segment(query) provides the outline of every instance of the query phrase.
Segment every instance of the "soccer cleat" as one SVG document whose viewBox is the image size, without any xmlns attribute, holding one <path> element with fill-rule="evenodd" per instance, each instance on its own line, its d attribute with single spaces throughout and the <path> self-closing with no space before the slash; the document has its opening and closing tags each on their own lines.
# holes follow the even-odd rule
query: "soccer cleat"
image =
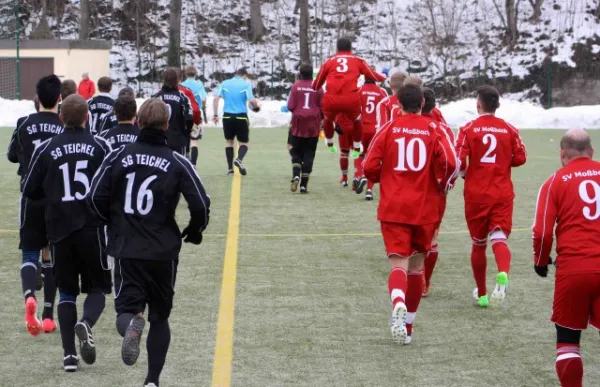
<svg viewBox="0 0 600 387">
<path fill-rule="evenodd" d="M 300 189 L 300 193 L 303 194 L 307 194 L 308 192 L 307 187 L 305 186 L 301 186 Z"/>
<path fill-rule="evenodd" d="M 79 361 L 76 355 L 68 355 L 64 357 L 63 363 L 63 367 L 66 372 L 75 372 L 79 369 L 78 368 Z"/>
<path fill-rule="evenodd" d="M 300 178 L 297 176 L 296 176 L 292 179 L 291 184 L 291 192 L 296 192 L 298 188 L 298 186 L 300 182 Z"/>
<path fill-rule="evenodd" d="M 356 191 L 357 188 L 359 184 L 359 179 L 355 177 L 354 177 L 352 181 L 352 191 Z"/>
<path fill-rule="evenodd" d="M 80 353 L 83 361 L 87 364 L 94 364 L 96 360 L 96 350 L 94 341 L 91 329 L 89 325 L 85 321 L 81 321 L 76 324 L 74 328 L 75 334 L 79 341 L 80 349 Z"/>
<path fill-rule="evenodd" d="M 500 272 L 497 276 L 497 282 L 494 290 L 492 294 L 490 302 L 492 307 L 497 307 L 501 306 L 504 302 L 506 295 L 506 290 L 508 283 L 508 276 L 506 272 Z"/>
<path fill-rule="evenodd" d="M 42 321 L 42 328 L 45 333 L 51 333 L 56 330 L 57 325 L 56 324 L 53 319 L 47 318 Z"/>
<path fill-rule="evenodd" d="M 333 145 L 329 146 L 328 144 L 328 149 L 330 153 L 335 153 L 337 152 L 337 148 Z"/>
<path fill-rule="evenodd" d="M 226 174 L 227 176 L 231 176 L 234 175 L 234 171 L 233 169 L 229 169 Z"/>
<path fill-rule="evenodd" d="M 424 283 L 423 287 L 422 296 L 424 298 L 426 298 L 428 296 L 429 292 L 430 285 Z"/>
<path fill-rule="evenodd" d="M 392 313 L 392 318 L 391 329 L 392 337 L 393 341 L 397 344 L 404 344 L 408 335 L 407 331 L 406 322 L 407 309 L 405 304 L 402 302 L 398 302 L 395 306 Z"/>
<path fill-rule="evenodd" d="M 478 296 L 478 290 L 476 287 L 473 292 L 473 297 L 476 304 L 477 305 L 482 308 L 487 308 L 489 305 L 489 299 L 487 294 L 483 296 L 479 297 Z"/>
<path fill-rule="evenodd" d="M 33 297 L 28 297 L 25 303 L 25 320 L 28 332 L 32 335 L 36 336 L 40 333 L 41 329 L 41 324 L 37 316 L 37 306 L 38 308 L 37 300 Z"/>
<path fill-rule="evenodd" d="M 43 286 L 44 278 L 41 262 L 38 261 L 37 263 L 36 280 L 36 291 L 38 291 L 42 290 Z"/>
<path fill-rule="evenodd" d="M 361 194 L 366 186 L 368 182 L 368 180 L 364 177 L 362 177 L 359 181 L 356 187 L 356 191 L 355 189 L 356 194 Z"/>
<path fill-rule="evenodd" d="M 359 158 L 361 153 L 360 150 L 352 150 L 351 153 L 353 158 Z"/>
<path fill-rule="evenodd" d="M 366 201 L 372 201 L 373 199 L 373 195 L 372 190 L 367 190 L 365 198 Z"/>
<path fill-rule="evenodd" d="M 341 177 L 340 181 L 339 181 L 343 188 L 344 186 L 344 188 L 348 187 L 348 183 L 347 176 L 345 175 Z"/>
<path fill-rule="evenodd" d="M 130 366 L 136 363 L 140 353 L 140 344 L 145 324 L 145 320 L 139 316 L 134 316 L 127 329 L 123 340 L 122 349 L 122 359 L 125 364 Z"/>
<path fill-rule="evenodd" d="M 241 160 L 237 159 L 235 160 L 234 161 L 234 166 L 236 166 L 238 168 L 241 175 L 244 176 L 247 174 L 247 171 Z"/>
<path fill-rule="evenodd" d="M 155 384 L 153 383 L 149 383 L 144 386 L 145 387 L 159 387 Z"/>
</svg>

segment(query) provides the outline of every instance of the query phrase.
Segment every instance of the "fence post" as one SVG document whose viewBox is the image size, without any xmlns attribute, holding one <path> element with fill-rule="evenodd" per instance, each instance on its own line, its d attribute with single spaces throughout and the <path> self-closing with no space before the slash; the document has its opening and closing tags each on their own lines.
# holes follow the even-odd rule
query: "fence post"
<svg viewBox="0 0 600 387">
<path fill-rule="evenodd" d="M 21 100 L 20 69 L 20 29 L 19 12 L 20 14 L 19 5 L 19 0 L 15 0 L 15 17 L 16 39 L 16 62 L 15 60 L 16 68 L 16 96 L 17 100 Z"/>
<path fill-rule="evenodd" d="M 553 63 L 551 59 L 547 61 L 547 67 L 546 71 L 547 75 L 547 102 L 548 108 L 552 108 L 553 101 L 552 100 L 552 75 Z"/>
<path fill-rule="evenodd" d="M 272 98 L 273 96 L 272 92 L 273 94 L 274 82 L 274 62 L 272 59 L 271 68 L 271 85 L 269 93 L 269 94 Z"/>
</svg>

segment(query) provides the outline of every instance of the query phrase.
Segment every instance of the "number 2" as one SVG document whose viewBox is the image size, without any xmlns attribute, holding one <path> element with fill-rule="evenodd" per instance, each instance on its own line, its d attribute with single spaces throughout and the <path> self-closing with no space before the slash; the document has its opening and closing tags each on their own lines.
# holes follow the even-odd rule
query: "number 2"
<svg viewBox="0 0 600 387">
<path fill-rule="evenodd" d="M 590 180 L 585 180 L 579 184 L 579 195 L 582 200 L 587 204 L 595 204 L 596 206 L 595 212 L 592 214 L 591 207 L 584 206 L 583 210 L 583 214 L 585 218 L 592 221 L 597 220 L 600 216 L 600 185 L 594 181 Z M 587 188 L 590 184 L 594 192 L 593 197 L 590 197 Z"/>
<path fill-rule="evenodd" d="M 337 61 L 338 65 L 339 64 L 336 68 L 336 71 L 342 73 L 343 73 L 347 72 L 349 68 L 348 65 L 348 59 L 346 58 L 338 58 Z"/>
<path fill-rule="evenodd" d="M 420 171 L 425 167 L 426 159 L 426 147 L 424 141 L 420 138 L 414 138 L 406 143 L 406 138 L 400 138 L 395 140 L 398 145 L 398 166 L 393 170 L 400 171 L 406 171 L 410 170 L 415 172 Z M 418 146 L 418 156 L 415 153 L 415 146 Z M 418 163 L 414 161 L 416 157 L 418 157 Z"/>
<path fill-rule="evenodd" d="M 497 140 L 495 136 L 491 134 L 486 134 L 483 138 L 483 144 L 488 145 L 489 142 L 489 147 L 487 151 L 480 161 L 482 163 L 487 163 L 492 164 L 496 162 L 496 154 L 493 154 L 497 146 Z"/>
<path fill-rule="evenodd" d="M 308 92 L 304 93 L 304 97 L 305 97 L 303 109 L 310 109 L 310 94 L 311 93 Z"/>
<path fill-rule="evenodd" d="M 375 100 L 375 96 L 368 96 L 366 102 L 366 113 L 369 114 L 373 113 L 375 109 L 375 103 L 374 105 Z"/>
<path fill-rule="evenodd" d="M 136 208 L 140 215 L 148 215 L 152 209 L 153 205 L 153 192 L 148 189 L 150 184 L 158 177 L 155 175 L 151 175 L 143 181 L 138 191 L 136 201 Z M 126 175 L 127 183 L 124 208 L 125 213 L 132 214 L 136 213 L 132 207 L 133 186 L 135 179 L 135 171 Z"/>
<path fill-rule="evenodd" d="M 88 164 L 88 160 L 81 160 L 77 161 L 75 169 L 74 182 L 82 183 L 85 189 L 83 194 L 78 192 L 77 191 L 73 197 L 71 186 L 71 183 L 69 169 L 69 164 L 67 163 L 60 165 L 59 169 L 61 169 L 63 176 L 64 191 L 64 195 L 61 201 L 66 202 L 84 199 L 88 192 L 90 188 L 89 180 L 86 174 L 81 171 L 87 169 Z"/>
</svg>

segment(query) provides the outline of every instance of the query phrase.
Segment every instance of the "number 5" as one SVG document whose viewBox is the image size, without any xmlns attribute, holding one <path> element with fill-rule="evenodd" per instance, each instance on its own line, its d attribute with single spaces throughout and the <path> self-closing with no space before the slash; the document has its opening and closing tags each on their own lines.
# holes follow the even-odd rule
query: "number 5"
<svg viewBox="0 0 600 387">
<path fill-rule="evenodd" d="M 375 97 L 376 96 L 368 96 L 367 98 L 366 105 L 367 105 L 366 109 L 366 113 L 369 114 L 373 113 L 375 109 L 375 103 L 374 105 Z"/>
<path fill-rule="evenodd" d="M 336 67 L 336 71 L 342 73 L 344 73 L 348 71 L 348 59 L 346 58 L 338 58 L 336 62 L 340 65 Z"/>
</svg>

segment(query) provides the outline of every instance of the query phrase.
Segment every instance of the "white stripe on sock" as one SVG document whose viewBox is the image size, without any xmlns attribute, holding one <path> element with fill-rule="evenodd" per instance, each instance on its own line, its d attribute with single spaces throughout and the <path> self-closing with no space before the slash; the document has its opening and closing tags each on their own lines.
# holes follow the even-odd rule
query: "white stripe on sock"
<svg viewBox="0 0 600 387">
<path fill-rule="evenodd" d="M 557 355 L 556 362 L 572 358 L 580 358 L 580 355 L 576 353 L 566 353 L 558 356 Z"/>
<path fill-rule="evenodd" d="M 391 293 L 391 298 L 392 302 L 397 298 L 401 298 L 404 302 L 405 298 L 405 293 L 403 290 L 399 289 L 393 289 Z"/>
</svg>

